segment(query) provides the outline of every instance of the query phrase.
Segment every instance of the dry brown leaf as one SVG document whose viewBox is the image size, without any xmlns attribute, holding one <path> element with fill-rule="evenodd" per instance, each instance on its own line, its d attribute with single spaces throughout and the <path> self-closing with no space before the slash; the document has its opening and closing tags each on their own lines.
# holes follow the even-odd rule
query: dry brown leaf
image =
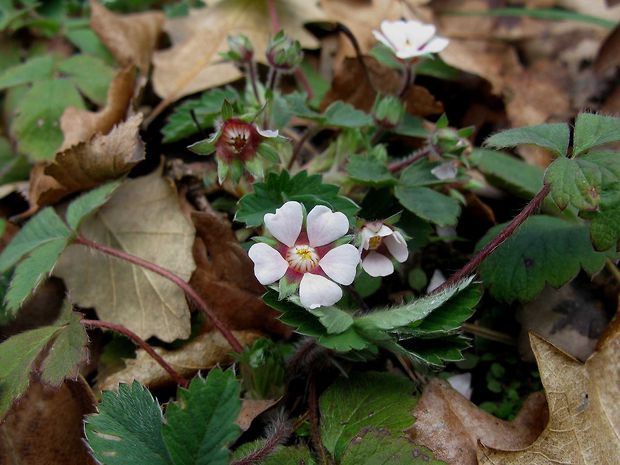
<svg viewBox="0 0 620 465">
<path fill-rule="evenodd" d="M 534 334 L 530 334 L 530 342 L 536 358 L 549 407 L 550 419 L 546 428 L 533 444 L 521 450 L 509 445 L 490 445 L 482 437 L 478 458 L 481 465 L 553 465 L 560 464 L 583 465 L 614 465 L 620 462 L 620 327 L 616 324 L 613 334 L 609 334 L 595 353 L 583 364 Z"/>
<path fill-rule="evenodd" d="M 168 19 L 165 27 L 171 38 L 173 45 L 167 49 L 156 53 L 153 60 L 154 65 L 153 82 L 155 92 L 165 100 L 158 108 L 162 108 L 180 97 L 229 82 L 240 77 L 240 73 L 232 64 L 223 63 L 219 53 L 227 50 L 227 36 L 233 34 L 245 34 L 253 44 L 256 60 L 263 62 L 269 36 L 273 34 L 266 0 L 210 0 L 207 8 L 191 10 L 188 18 Z M 304 48 L 315 48 L 319 45 L 317 40 L 302 27 L 307 22 L 324 20 L 325 16 L 313 1 L 301 0 L 275 0 L 276 7 L 281 28 L 290 36 L 299 40 Z"/>
<path fill-rule="evenodd" d="M 364 56 L 364 60 L 372 86 L 368 82 L 365 74 L 357 58 L 345 58 L 343 65 L 334 77 L 331 87 L 321 103 L 321 109 L 324 110 L 328 105 L 337 100 L 344 101 L 363 111 L 370 112 L 375 101 L 376 95 L 375 89 L 382 94 L 398 94 L 402 86 L 403 78 L 400 71 L 383 66 L 374 57 Z M 426 88 L 414 85 L 410 89 L 406 96 L 406 107 L 408 112 L 414 115 L 423 116 L 438 114 L 443 112 L 443 105 L 434 98 Z"/>
<path fill-rule="evenodd" d="M 251 329 L 287 336 L 291 333 L 290 328 L 276 320 L 277 312 L 265 305 L 261 298 L 265 288 L 258 283 L 253 272 L 253 265 L 246 252 L 240 245 L 235 236 L 229 221 L 214 211 L 192 213 L 192 219 L 196 228 L 196 239 L 193 252 L 197 267 L 191 278 L 190 283 L 224 323 L 227 327 L 238 330 Z M 211 329 L 211 323 L 207 321 L 206 325 Z"/>
<path fill-rule="evenodd" d="M 100 253 L 95 253 L 79 245 L 72 245 L 62 255 L 54 271 L 55 275 L 64 279 L 71 302 L 82 307 L 94 307 L 100 319 L 121 324 L 135 332 L 144 339 L 155 336 L 166 342 L 188 337 L 190 333 L 190 314 L 183 291 L 168 280 L 136 266 Z M 149 175 L 127 181 L 117 189 L 108 202 L 81 226 L 80 232 L 87 238 L 137 256 L 157 264 L 173 272 L 187 281 L 195 267 L 192 253 L 195 231 L 180 209 L 176 191 L 169 181 L 161 177 L 161 169 Z"/>
<path fill-rule="evenodd" d="M 620 21 L 620 6 L 614 5 L 610 6 L 608 0 L 557 0 L 555 5 L 580 13 L 610 20 Z"/>
<path fill-rule="evenodd" d="M 250 427 L 253 420 L 258 416 L 276 404 L 281 399 L 243 399 L 240 412 L 235 422 L 240 427 L 242 431 L 246 431 Z"/>
<path fill-rule="evenodd" d="M 161 33 L 165 18 L 164 14 L 160 12 L 150 12 L 121 15 L 113 13 L 95 1 L 91 0 L 91 27 L 112 54 L 119 64 L 123 66 L 136 65 L 143 75 L 147 77 L 154 49 L 157 45 L 158 38 Z"/>
<path fill-rule="evenodd" d="M 3 423 L 0 424 L 0 463 L 4 465 L 95 465 L 95 460 L 90 456 L 83 438 L 83 416 L 95 411 L 96 400 L 87 383 L 81 378 L 75 381 L 67 380 L 57 389 L 49 388 L 37 382 L 32 382 L 23 398 L 11 409 Z"/>
<path fill-rule="evenodd" d="M 231 346 L 218 331 L 213 331 L 198 336 L 177 350 L 167 350 L 157 347 L 153 348 L 181 375 L 188 378 L 196 374 L 200 370 L 209 369 L 219 364 L 226 364 L 233 361 Z M 149 388 L 157 388 L 173 382 L 169 374 L 142 349 L 137 349 L 135 359 L 125 359 L 125 368 L 98 379 L 95 388 L 99 390 L 115 390 L 120 382 L 130 384 L 135 379 Z M 244 345 L 248 345 L 260 337 L 260 333 L 249 331 L 232 331 L 236 338 Z"/>
<path fill-rule="evenodd" d="M 602 44 L 593 66 L 598 75 L 603 75 L 607 72 L 620 66 L 620 26 L 617 26 L 609 35 Z"/>
<path fill-rule="evenodd" d="M 499 445 L 509 444 L 515 448 L 523 447 L 532 442 L 543 429 L 547 418 L 544 397 L 540 394 L 534 394 L 527 399 L 519 415 L 511 422 L 500 420 L 482 410 L 451 387 L 447 382 L 433 378 L 425 388 L 413 412 L 416 420 L 409 434 L 415 442 L 431 449 L 437 459 L 446 461 L 449 465 L 477 465 L 476 453 L 478 440 L 482 440 L 490 444 Z"/>
</svg>

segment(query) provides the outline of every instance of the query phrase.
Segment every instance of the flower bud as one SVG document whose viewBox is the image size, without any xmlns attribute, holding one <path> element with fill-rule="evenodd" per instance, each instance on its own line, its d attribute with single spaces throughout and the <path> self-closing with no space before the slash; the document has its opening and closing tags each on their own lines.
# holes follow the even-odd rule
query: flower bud
<svg viewBox="0 0 620 465">
<path fill-rule="evenodd" d="M 272 67 L 282 72 L 289 73 L 295 70 L 303 59 L 303 52 L 301 48 L 301 44 L 297 40 L 293 40 L 280 31 L 271 39 L 266 52 L 267 61 Z"/>
<path fill-rule="evenodd" d="M 459 156 L 471 149 L 471 145 L 467 138 L 461 136 L 456 130 L 449 128 L 443 128 L 437 130 L 432 136 L 432 142 L 434 146 L 438 147 L 439 151 L 444 154 L 450 154 L 455 156 Z"/>
<path fill-rule="evenodd" d="M 246 64 L 252 61 L 254 52 L 253 47 L 248 37 L 242 34 L 228 36 L 227 40 L 229 48 L 229 51 L 223 54 L 224 58 L 240 64 Z"/>
<path fill-rule="evenodd" d="M 404 113 L 404 107 L 398 98 L 394 96 L 389 95 L 384 97 L 377 96 L 373 110 L 373 117 L 376 123 L 382 127 L 387 128 L 394 128 L 400 123 Z"/>
</svg>

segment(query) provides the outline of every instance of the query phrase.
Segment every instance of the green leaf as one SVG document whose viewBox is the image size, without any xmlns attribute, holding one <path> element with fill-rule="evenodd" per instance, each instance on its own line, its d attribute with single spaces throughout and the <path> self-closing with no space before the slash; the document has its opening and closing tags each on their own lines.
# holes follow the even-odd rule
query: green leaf
<svg viewBox="0 0 620 465">
<path fill-rule="evenodd" d="M 30 165 L 25 156 L 14 153 L 13 149 L 8 139 L 0 136 L 0 185 L 6 184 L 19 181 L 28 180 L 30 169 Z"/>
<path fill-rule="evenodd" d="M 326 329 L 328 334 L 338 334 L 343 332 L 350 328 L 353 323 L 353 319 L 350 314 L 336 307 L 320 307 L 309 311 L 316 316 Z"/>
<path fill-rule="evenodd" d="M 396 183 L 396 180 L 389 171 L 386 164 L 372 158 L 359 155 L 352 155 L 349 159 L 346 169 L 348 174 L 358 183 L 373 186 L 379 186 L 392 185 Z"/>
<path fill-rule="evenodd" d="M 66 217 L 67 223 L 74 231 L 78 230 L 81 223 L 90 215 L 107 202 L 107 201 L 113 193 L 120 185 L 121 181 L 114 181 L 98 187 L 82 195 L 71 202 L 67 210 Z"/>
<path fill-rule="evenodd" d="M 394 465 L 447 465 L 442 461 L 436 460 L 429 449 L 415 444 L 409 439 L 401 435 L 393 435 L 381 429 L 367 429 L 362 430 L 350 443 L 343 455 L 340 465 L 383 465 L 387 464 Z"/>
<path fill-rule="evenodd" d="M 33 250 L 27 257 L 17 265 L 8 290 L 4 298 L 6 304 L 7 310 L 14 313 L 20 308 L 23 303 L 46 277 L 50 274 L 60 255 L 64 251 L 68 244 L 68 240 L 64 238 L 47 242 Z"/>
<path fill-rule="evenodd" d="M 311 455 L 309 449 L 305 446 L 301 445 L 299 446 L 291 446 L 287 447 L 279 446 L 271 453 L 266 457 L 260 461 L 260 465 L 315 465 L 315 462 Z M 253 442 L 244 444 L 235 450 L 233 457 L 234 462 L 242 459 L 265 444 L 265 440 L 261 439 Z"/>
<path fill-rule="evenodd" d="M 514 147 L 524 144 L 530 144 L 545 148 L 551 151 L 558 156 L 566 156 L 568 148 L 570 134 L 568 125 L 565 123 L 551 123 L 506 130 L 496 134 L 486 139 L 485 145 L 497 148 L 503 148 Z"/>
<path fill-rule="evenodd" d="M 573 149 L 573 156 L 577 156 L 595 147 L 614 142 L 620 141 L 620 118 L 589 113 L 580 113 L 577 117 L 575 123 Z"/>
<path fill-rule="evenodd" d="M 20 151 L 25 153 L 35 160 L 50 160 L 63 141 L 63 136 L 59 123 L 60 118 L 65 109 L 70 106 L 83 109 L 84 105 L 79 93 L 73 84 L 65 78 L 35 82 L 32 87 L 23 97 L 18 104 L 16 110 L 18 115 L 12 122 L 11 129 L 17 138 Z"/>
<path fill-rule="evenodd" d="M 470 347 L 469 340 L 463 336 L 457 335 L 435 339 L 413 339 L 408 342 L 406 355 L 410 357 L 416 363 L 420 363 L 424 366 L 431 365 L 431 366 L 440 367 L 444 366 L 446 362 L 456 362 L 464 360 L 463 351 Z"/>
<path fill-rule="evenodd" d="M 159 405 L 146 388 L 134 381 L 132 385 L 120 384 L 117 392 L 103 391 L 102 400 L 98 406 L 98 413 L 87 416 L 85 422 L 85 434 L 90 448 L 94 457 L 103 465 L 173 465 L 165 446 L 162 435 L 162 427 L 163 417 Z"/>
<path fill-rule="evenodd" d="M 337 463 L 341 460 L 350 443 L 363 429 L 379 429 L 398 436 L 413 424 L 414 418 L 411 413 L 417 401 L 412 382 L 402 376 L 386 373 L 375 373 L 371 372 L 357 375 L 349 379 L 340 379 L 330 386 L 320 398 L 321 424 L 321 437 L 326 448 L 334 457 Z"/>
<path fill-rule="evenodd" d="M 395 307 L 374 311 L 355 320 L 355 324 L 360 326 L 377 328 L 385 330 L 393 330 L 410 324 L 425 318 L 455 295 L 468 287 L 473 280 L 473 276 L 460 281 L 453 286 L 447 288 L 440 292 L 422 297 L 411 302 Z"/>
<path fill-rule="evenodd" d="M 32 58 L 23 63 L 11 67 L 4 70 L 0 75 L 0 90 L 19 85 L 26 84 L 42 80 L 52 78 L 54 64 L 52 55 L 44 55 Z"/>
<path fill-rule="evenodd" d="M 402 120 L 398 126 L 390 131 L 397 134 L 417 138 L 426 139 L 430 134 L 428 130 L 424 127 L 422 118 L 417 117 L 413 116 L 408 113 L 405 113 Z"/>
<path fill-rule="evenodd" d="M 296 329 L 297 333 L 318 338 L 323 335 L 327 335 L 327 330 L 324 325 L 320 322 L 317 316 L 300 306 L 288 300 L 279 300 L 278 292 L 270 289 L 262 296 L 264 303 L 277 310 L 283 313 L 279 318 L 282 322 Z"/>
<path fill-rule="evenodd" d="M 320 175 L 309 175 L 304 170 L 291 178 L 287 171 L 279 173 L 269 173 L 264 182 L 254 184 L 254 192 L 247 194 L 241 198 L 235 220 L 246 223 L 248 227 L 256 227 L 263 224 L 263 218 L 266 213 L 272 213 L 287 201 L 297 201 L 303 204 L 309 212 L 315 205 L 324 205 L 335 211 L 339 211 L 345 214 L 353 225 L 355 215 L 359 208 L 354 202 L 347 198 L 338 195 L 338 186 L 327 184 L 323 184 Z"/>
<path fill-rule="evenodd" d="M 51 207 L 46 207 L 28 221 L 25 225 L 11 241 L 8 246 L 4 249 L 0 255 L 0 272 L 6 271 L 14 265 L 25 255 L 44 244 L 61 239 L 67 239 L 70 235 L 70 231 L 64 223 Z"/>
<path fill-rule="evenodd" d="M 395 194 L 402 206 L 419 217 L 432 223 L 442 226 L 456 225 L 461 209 L 457 200 L 425 187 L 415 187 L 399 184 L 395 190 Z"/>
<path fill-rule="evenodd" d="M 481 171 L 492 185 L 521 197 L 529 199 L 535 196 L 538 191 L 542 188 L 543 184 L 544 170 L 537 166 L 528 164 L 517 158 L 503 152 L 499 152 L 492 150 L 478 149 L 474 149 L 470 157 L 471 163 Z"/>
<path fill-rule="evenodd" d="M 438 178 L 430 171 L 442 163 L 432 162 L 426 159 L 423 159 L 407 167 L 402 173 L 400 179 L 400 183 L 403 185 L 413 187 L 425 187 L 443 184 L 447 182 Z M 449 182 L 453 182 L 452 178 Z"/>
<path fill-rule="evenodd" d="M 113 65 L 115 62 L 111 54 L 91 28 L 87 26 L 81 25 L 78 27 L 69 27 L 65 34 L 65 37 L 82 52 L 102 59 L 106 63 Z"/>
<path fill-rule="evenodd" d="M 66 59 L 59 63 L 58 70 L 67 76 L 69 80 L 73 82 L 81 92 L 93 102 L 102 105 L 106 104 L 108 87 L 115 74 L 113 69 L 98 58 L 83 54 L 78 54 Z"/>
<path fill-rule="evenodd" d="M 224 101 L 234 102 L 239 99 L 237 92 L 231 88 L 215 89 L 204 92 L 199 98 L 186 100 L 182 104 L 178 105 L 168 118 L 162 130 L 163 142 L 168 143 L 178 141 L 198 133 L 199 131 L 191 116 L 191 111 L 193 110 L 197 120 L 203 130 L 213 126 L 220 113 Z"/>
<path fill-rule="evenodd" d="M 231 370 L 225 371 L 215 368 L 210 371 L 206 379 L 197 376 L 193 379 L 188 389 L 179 388 L 177 401 L 169 405 L 166 412 L 166 423 L 163 428 L 163 437 L 175 465 L 228 465 L 231 454 L 227 447 L 240 435 L 240 428 L 234 423 L 239 413 L 241 404 L 239 384 Z"/>
<path fill-rule="evenodd" d="M 601 194 L 598 210 L 594 212 L 581 212 L 581 216 L 591 220 L 590 227 L 590 236 L 595 249 L 599 251 L 604 251 L 612 249 L 612 252 L 617 250 L 620 239 L 620 182 L 604 185 Z"/>
<path fill-rule="evenodd" d="M 374 124 L 372 116 L 358 109 L 347 103 L 340 101 L 335 101 L 327 107 L 324 113 L 324 124 L 330 126 L 342 128 L 358 128 L 372 125 Z"/>
<path fill-rule="evenodd" d="M 14 400 L 22 395 L 27 389 L 31 372 L 35 361 L 59 328 L 55 326 L 46 326 L 18 334 L 9 338 L 0 345 L 0 419 L 6 414 Z"/>
<path fill-rule="evenodd" d="M 602 174 L 599 167 L 595 164 L 585 159 L 579 159 L 559 158 L 550 164 L 545 174 L 545 181 L 550 185 L 551 189 L 550 193 L 557 206 L 562 210 L 571 205 L 580 210 L 587 209 L 594 209 L 598 204 L 600 197 L 600 193 L 602 178 Z"/>
<path fill-rule="evenodd" d="M 595 251 L 589 239 L 587 226 L 569 223 L 558 218 L 538 214 L 526 220 L 519 229 L 481 264 L 480 273 L 482 280 L 496 298 L 509 302 L 517 300 L 524 301 L 530 300 L 540 293 L 546 284 L 558 287 L 573 279 L 582 268 L 591 274 L 600 270 L 605 263 L 606 255 Z M 478 250 L 493 239 L 506 225 L 502 224 L 490 229 L 477 245 Z"/>
</svg>

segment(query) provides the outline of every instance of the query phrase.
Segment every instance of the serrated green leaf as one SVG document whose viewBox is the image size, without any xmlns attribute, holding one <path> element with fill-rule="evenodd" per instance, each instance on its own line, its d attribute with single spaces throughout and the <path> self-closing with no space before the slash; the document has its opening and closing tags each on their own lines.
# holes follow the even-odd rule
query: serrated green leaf
<svg viewBox="0 0 620 465">
<path fill-rule="evenodd" d="M 51 78 L 52 76 L 54 65 L 53 57 L 49 54 L 32 58 L 23 63 L 5 69 L 0 75 L 0 90 L 19 85 L 26 84 L 42 80 Z"/>
<path fill-rule="evenodd" d="M 600 198 L 600 193 L 602 178 L 602 174 L 599 167 L 595 164 L 585 159 L 580 159 L 558 158 L 549 165 L 545 174 L 545 181 L 550 185 L 551 189 L 550 194 L 557 206 L 562 210 L 571 205 L 580 210 L 585 209 L 592 209 L 597 206 Z"/>
<path fill-rule="evenodd" d="M 296 329 L 297 332 L 303 335 L 317 337 L 327 334 L 327 330 L 320 322 L 317 316 L 288 300 L 279 300 L 278 292 L 270 289 L 262 296 L 264 303 L 277 310 L 283 313 L 278 317 L 282 322 Z"/>
<path fill-rule="evenodd" d="M 529 199 L 535 196 L 536 194 L 543 187 L 544 170 L 537 166 L 528 164 L 521 160 L 515 157 L 502 152 L 498 152 L 494 150 L 474 149 L 470 157 L 471 162 L 483 173 L 489 182 L 495 186 L 514 194 L 520 197 Z"/>
<path fill-rule="evenodd" d="M 395 190 L 395 194 L 402 206 L 419 217 L 432 223 L 442 226 L 450 226 L 456 224 L 461 211 L 460 206 L 457 200 L 425 187 L 416 187 L 399 184 Z"/>
<path fill-rule="evenodd" d="M 396 183 L 396 180 L 389 171 L 385 163 L 383 163 L 377 160 L 359 155 L 352 155 L 350 158 L 346 168 L 348 174 L 356 181 L 362 184 L 373 186 L 379 186 L 392 185 Z"/>
<path fill-rule="evenodd" d="M 595 251 L 589 239 L 587 226 L 569 223 L 558 218 L 538 214 L 526 220 L 519 229 L 483 262 L 480 268 L 480 274 L 483 282 L 496 298 L 510 302 L 517 300 L 524 301 L 530 300 L 540 293 L 546 284 L 556 287 L 561 286 L 575 277 L 581 268 L 591 274 L 600 270 L 605 263 L 606 255 Z M 490 229 L 477 245 L 477 249 L 482 248 L 504 228 L 504 224 Z"/>
<path fill-rule="evenodd" d="M 303 445 L 298 446 L 288 446 L 290 447 L 279 446 L 265 458 L 260 461 L 260 465 L 314 465 L 315 462 L 310 453 L 309 449 Z M 266 439 L 261 439 L 256 441 L 242 445 L 234 451 L 232 461 L 235 462 L 240 460 L 261 447 L 265 444 Z"/>
<path fill-rule="evenodd" d="M 76 54 L 64 60 L 58 64 L 58 70 L 77 86 L 81 93 L 87 97 L 93 102 L 102 105 L 106 104 L 108 87 L 115 74 L 113 69 L 98 58 L 83 54 Z"/>
<path fill-rule="evenodd" d="M 405 113 L 402 120 L 397 127 L 390 131 L 400 135 L 424 139 L 429 137 L 430 133 L 428 129 L 424 127 L 424 123 L 422 118 L 417 117 L 413 116 L 408 113 Z"/>
<path fill-rule="evenodd" d="M 590 236 L 595 249 L 599 251 L 605 251 L 611 249 L 611 252 L 617 250 L 620 239 L 620 182 L 604 185 L 601 194 L 598 211 L 592 212 L 582 212 L 581 216 L 590 220 Z"/>
<path fill-rule="evenodd" d="M 65 238 L 49 241 L 33 250 L 26 258 L 17 265 L 10 284 L 9 289 L 4 298 L 7 309 L 11 312 L 15 312 L 20 308 L 23 303 L 46 277 L 50 274 L 60 255 L 64 251 L 68 244 L 68 240 Z"/>
<path fill-rule="evenodd" d="M 328 334 L 337 334 L 346 331 L 353 323 L 353 319 L 350 314 L 336 307 L 321 307 L 308 311 L 316 316 L 326 329 Z"/>
<path fill-rule="evenodd" d="M 463 336 L 457 335 L 435 339 L 413 339 L 407 345 L 407 354 L 416 363 L 438 367 L 444 366 L 446 362 L 455 362 L 464 360 L 463 351 L 470 347 L 469 340 Z"/>
<path fill-rule="evenodd" d="M 484 145 L 496 148 L 504 148 L 515 147 L 519 145 L 526 144 L 534 145 L 548 149 L 558 156 L 566 156 L 568 148 L 570 134 L 568 125 L 565 123 L 551 123 L 525 127 L 521 128 L 515 128 L 500 132 L 486 139 Z"/>
<path fill-rule="evenodd" d="M 28 387 L 30 375 L 35 361 L 59 328 L 55 326 L 46 326 L 15 335 L 0 344 L 0 419 L 7 413 L 13 401 L 22 395 Z"/>
<path fill-rule="evenodd" d="M 612 116 L 607 116 L 588 113 L 580 113 L 577 117 L 575 123 L 573 149 L 573 155 L 577 156 L 595 147 L 613 142 L 620 141 L 620 118 Z"/>
<path fill-rule="evenodd" d="M 71 202 L 67 210 L 66 217 L 67 223 L 74 231 L 78 230 L 80 225 L 89 215 L 93 213 L 107 201 L 113 193 L 120 185 L 122 181 L 114 181 L 98 187 L 82 195 Z"/>
<path fill-rule="evenodd" d="M 386 373 L 371 373 L 357 374 L 349 379 L 339 379 L 324 392 L 320 399 L 321 423 L 321 437 L 326 448 L 333 456 L 338 464 L 350 443 L 360 431 L 369 428 L 381 429 L 395 435 L 399 435 L 413 424 L 414 418 L 411 413 L 417 401 L 412 382 L 402 376 Z"/>
<path fill-rule="evenodd" d="M 215 368 L 210 371 L 206 379 L 199 377 L 193 379 L 188 389 L 179 388 L 177 402 L 169 405 L 166 412 L 166 423 L 163 428 L 163 438 L 175 465 L 228 465 L 231 454 L 227 447 L 240 435 L 240 428 L 234 423 L 240 410 L 240 386 L 231 370 L 225 371 Z"/>
<path fill-rule="evenodd" d="M 256 227 L 263 224 L 263 218 L 266 213 L 272 213 L 287 201 L 297 201 L 302 203 L 309 212 L 315 205 L 325 205 L 335 211 L 339 211 L 345 214 L 353 225 L 355 215 L 359 208 L 354 202 L 347 198 L 338 195 L 339 188 L 334 185 L 322 183 L 321 175 L 309 175 L 304 170 L 291 178 L 287 171 L 279 173 L 269 173 L 264 182 L 254 184 L 254 192 L 247 194 L 241 198 L 235 220 L 246 223 L 250 227 Z"/>
<path fill-rule="evenodd" d="M 407 167 L 402 173 L 400 179 L 400 184 L 412 187 L 426 187 L 445 183 L 446 181 L 438 178 L 431 172 L 433 168 L 435 168 L 440 165 L 440 163 L 428 161 L 427 159 L 423 159 Z"/>
<path fill-rule="evenodd" d="M 410 324 L 423 319 L 446 302 L 455 295 L 468 287 L 473 280 L 473 276 L 465 279 L 437 293 L 425 296 L 411 302 L 395 307 L 378 310 L 360 317 L 355 320 L 355 324 L 364 327 L 378 328 L 384 330 L 393 330 Z"/>
<path fill-rule="evenodd" d="M 318 342 L 325 347 L 334 351 L 344 353 L 351 351 L 359 351 L 369 349 L 375 346 L 370 340 L 359 332 L 356 327 L 352 326 L 340 333 L 334 334 L 326 334 L 322 335 L 317 338 Z"/>
<path fill-rule="evenodd" d="M 17 139 L 20 151 L 28 155 L 35 160 L 50 160 L 63 141 L 63 136 L 59 122 L 61 116 L 65 109 L 70 106 L 83 109 L 84 105 L 79 93 L 73 84 L 65 79 L 36 81 L 32 87 L 19 102 L 16 109 L 18 116 L 12 121 L 11 130 Z"/>
<path fill-rule="evenodd" d="M 27 180 L 30 172 L 30 165 L 25 157 L 14 152 L 10 142 L 4 137 L 0 137 L 0 185 L 14 182 Z"/>
<path fill-rule="evenodd" d="M 67 239 L 70 235 L 70 231 L 64 223 L 51 207 L 46 207 L 29 220 L 26 224 L 11 241 L 8 246 L 4 249 L 0 255 L 0 272 L 6 271 L 19 261 L 22 257 L 38 247 L 48 242 L 60 239 Z"/>
<path fill-rule="evenodd" d="M 340 101 L 335 101 L 326 108 L 324 114 L 324 124 L 330 126 L 342 128 L 358 128 L 368 126 L 374 124 L 372 116 L 358 109 L 347 103 Z"/>
<path fill-rule="evenodd" d="M 103 465 L 172 465 L 172 461 L 166 449 L 162 435 L 163 416 L 158 403 L 145 387 L 134 381 L 132 385 L 120 384 L 117 392 L 103 391 L 102 400 L 98 406 L 98 413 L 86 416 L 85 425 L 85 434 L 90 448 L 94 457 Z"/>
<path fill-rule="evenodd" d="M 193 110 L 197 120 L 203 130 L 213 126 L 220 113 L 224 101 L 234 102 L 239 99 L 237 92 L 231 88 L 213 89 L 205 92 L 198 98 L 186 100 L 182 104 L 178 105 L 168 118 L 162 130 L 163 142 L 168 143 L 178 141 L 198 133 L 199 131 L 191 116 L 191 111 Z"/>
</svg>

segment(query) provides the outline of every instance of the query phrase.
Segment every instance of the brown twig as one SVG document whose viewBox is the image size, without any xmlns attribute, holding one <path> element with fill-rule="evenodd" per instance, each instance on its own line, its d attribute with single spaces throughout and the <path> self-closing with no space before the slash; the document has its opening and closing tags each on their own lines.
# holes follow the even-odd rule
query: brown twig
<svg viewBox="0 0 620 465">
<path fill-rule="evenodd" d="M 175 382 L 183 387 L 188 387 L 189 381 L 181 375 L 158 354 L 154 349 L 154 348 L 132 331 L 125 327 L 119 324 L 97 320 L 91 320 L 83 319 L 80 323 L 84 326 L 92 328 L 96 328 L 107 329 L 116 332 L 125 336 L 132 340 L 135 344 L 142 348 L 150 356 L 175 380 Z"/>
<path fill-rule="evenodd" d="M 513 234 L 516 230 L 541 204 L 550 191 L 550 186 L 546 184 L 543 187 L 535 196 L 524 208 L 496 237 L 481 250 L 464 266 L 441 285 L 434 290 L 432 294 L 438 293 L 460 281 L 470 275 L 473 274 L 480 264 L 507 239 Z"/>
<path fill-rule="evenodd" d="M 229 343 L 234 350 L 239 353 L 243 352 L 243 346 L 239 341 L 211 309 L 197 292 L 186 282 L 180 277 L 170 271 L 144 259 L 90 240 L 82 236 L 77 236 L 74 243 L 88 247 L 136 265 L 153 272 L 169 280 L 182 289 L 185 293 L 197 306 L 213 323 L 216 328 Z"/>
</svg>

